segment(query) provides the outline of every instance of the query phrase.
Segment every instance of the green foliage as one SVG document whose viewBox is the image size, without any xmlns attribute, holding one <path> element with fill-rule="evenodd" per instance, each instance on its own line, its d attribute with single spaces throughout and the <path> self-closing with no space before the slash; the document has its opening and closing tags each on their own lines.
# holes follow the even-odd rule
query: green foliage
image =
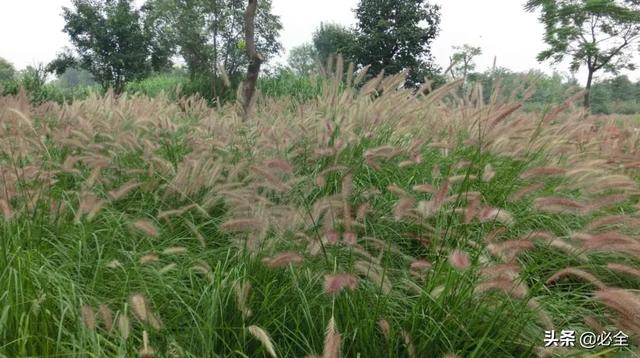
<svg viewBox="0 0 640 358">
<path fill-rule="evenodd" d="M 438 36 L 440 21 L 440 8 L 424 0 L 361 0 L 355 10 L 356 18 L 357 46 L 355 52 L 355 57 L 360 65 L 371 65 L 370 70 L 372 74 L 377 74 L 384 70 L 386 74 L 395 74 L 404 70 L 408 70 L 408 85 L 422 83 L 424 76 L 430 76 L 439 71 L 434 63 L 430 48 L 432 41 Z"/>
<path fill-rule="evenodd" d="M 135 81 L 127 84 L 126 92 L 133 94 L 142 94 L 152 97 L 165 95 L 172 101 L 193 96 L 205 99 L 211 106 L 215 105 L 217 99 L 222 103 L 227 103 L 236 99 L 236 93 L 235 89 L 243 79 L 242 75 L 230 76 L 231 87 L 226 87 L 222 79 L 213 80 L 212 76 L 205 74 L 194 77 L 190 77 L 187 73 L 175 72 L 155 75 L 139 81 Z M 323 77 L 317 75 L 301 76 L 288 69 L 277 69 L 271 73 L 263 73 L 257 83 L 258 90 L 266 97 L 278 98 L 289 97 L 301 102 L 314 99 L 322 93 L 324 81 Z"/>
<path fill-rule="evenodd" d="M 481 48 L 468 45 L 467 43 L 461 46 L 453 46 L 454 53 L 450 57 L 450 65 L 449 72 L 452 78 L 455 80 L 460 78 L 466 80 L 468 74 L 475 70 L 476 66 L 474 62 L 474 58 L 482 54 Z"/>
<path fill-rule="evenodd" d="M 164 73 L 152 76 L 139 81 L 135 81 L 127 84 L 126 92 L 133 94 L 143 94 L 152 97 L 156 97 L 162 94 L 167 96 L 172 101 L 193 96 L 204 99 L 211 105 L 215 105 L 217 100 L 222 103 L 234 100 L 236 95 L 235 89 L 243 79 L 241 75 L 230 76 L 231 87 L 227 87 L 221 78 L 215 78 L 210 74 L 203 74 L 195 76 L 190 76 L 186 73 L 179 71 L 175 71 L 171 73 Z"/>
<path fill-rule="evenodd" d="M 75 57 L 71 49 L 65 48 L 63 51 L 59 52 L 53 60 L 47 64 L 46 68 L 47 72 L 52 73 L 58 76 L 62 76 L 68 69 L 75 68 L 81 68 L 78 58 Z"/>
<path fill-rule="evenodd" d="M 492 145 L 467 144 L 466 109 L 449 108 L 449 115 L 431 116 L 446 106 L 418 104 L 408 92 L 398 95 L 388 91 L 379 98 L 335 104 L 335 96 L 290 111 L 274 106 L 257 112 L 264 116 L 249 125 L 227 120 L 234 112 L 203 110 L 196 100 L 180 108 L 163 100 L 94 98 L 70 112 L 49 111 L 34 118 L 31 128 L 14 119 L 2 128 L 1 160 L 15 180 L 5 181 L 0 222 L 0 357 L 135 357 L 147 345 L 163 357 L 267 357 L 266 350 L 246 329 L 255 325 L 266 331 L 279 357 L 302 357 L 323 352 L 327 322 L 335 322 L 341 357 L 531 357 L 542 353 L 544 329 L 592 330 L 583 322 L 587 314 L 611 329 L 627 306 L 599 303 L 586 275 L 565 275 L 557 280 L 549 278 L 567 266 L 582 270 L 634 297 L 640 278 L 612 271 L 607 263 L 622 263 L 635 267 L 639 263 L 636 252 L 598 252 L 571 239 L 579 234 L 612 235 L 620 241 L 628 236 L 635 248 L 635 186 L 624 193 L 626 200 L 587 217 L 571 212 L 546 212 L 532 205 L 541 197 L 574 195 L 591 203 L 600 198 L 588 193 L 589 180 L 567 175 L 524 178 L 526 170 L 554 165 L 591 169 L 588 158 L 558 158 L 557 149 L 563 149 L 574 135 L 550 126 L 530 137 L 549 151 L 521 151 L 516 159 Z M 629 357 L 639 348 L 633 339 L 630 348 L 573 346 L 569 354 Z M 351 273 L 358 284 L 334 294 L 322 286 L 333 273 Z M 608 215 L 625 216 L 617 226 L 587 226 Z M 274 254 L 299 254 L 299 260 L 273 266 Z M 513 194 L 540 181 L 540 191 L 515 200 Z M 500 108 L 490 107 L 476 118 L 484 126 Z M 228 223 L 238 219 L 261 223 L 235 231 Z M 36 143 L 23 149 L 23 159 L 6 153 L 25 141 Z M 617 170 L 603 165 L 592 176 L 605 179 Z M 445 150 L 426 145 L 450 138 L 451 148 Z M 451 260 L 453 252 L 465 253 L 469 266 Z M 135 229 L 139 219 L 153 227 L 149 234 Z M 512 143 L 509 138 L 519 133 L 514 130 L 492 138 Z M 439 200 L 445 201 L 430 214 L 421 208 Z M 445 195 L 414 189 L 424 183 Z M 335 244 L 326 239 L 332 232 L 337 235 Z M 340 148 L 326 156 L 318 152 Z M 157 330 L 149 317 L 161 322 Z M 523 130 L 536 127 L 525 121 Z M 413 117 L 398 114 L 418 111 Z"/>
<path fill-rule="evenodd" d="M 189 1 L 173 0 L 148 0 L 142 8 L 145 15 L 145 27 L 156 36 L 154 44 L 168 54 L 177 51 L 185 61 L 190 73 L 194 77 L 204 73 L 217 74 L 217 64 L 223 67 L 231 75 L 243 72 L 248 64 L 245 51 L 240 45 L 244 40 L 244 12 L 247 1 L 231 0 L 193 0 Z M 261 0 L 258 4 L 255 33 L 257 50 L 267 59 L 278 53 L 283 48 L 278 40 L 279 32 L 282 28 L 279 17 L 271 13 L 271 0 Z"/>
<path fill-rule="evenodd" d="M 505 68 L 496 68 L 495 70 L 478 73 L 471 73 L 469 76 L 469 82 L 474 83 L 480 83 L 482 87 L 483 99 L 487 104 L 490 100 L 491 95 L 498 91 L 500 96 L 499 100 L 504 101 L 508 99 L 518 100 L 523 101 L 528 90 L 533 88 L 533 93 L 525 102 L 525 108 L 532 111 L 539 110 L 543 110 L 548 107 L 562 102 L 568 97 L 578 91 L 579 87 L 576 81 L 572 79 L 567 80 L 557 72 L 550 76 L 540 71 L 533 70 L 526 73 L 513 72 Z"/>
<path fill-rule="evenodd" d="M 277 71 L 273 74 L 260 77 L 256 86 L 262 94 L 269 97 L 281 98 L 286 97 L 294 98 L 298 101 L 305 101 L 315 99 L 322 93 L 324 80 L 323 77 L 317 74 L 311 74 L 303 76 L 286 69 L 282 69 Z"/>
<path fill-rule="evenodd" d="M 294 73 L 301 75 L 309 75 L 317 70 L 320 65 L 318 53 L 313 45 L 309 43 L 306 43 L 293 48 L 289 51 L 288 64 Z"/>
<path fill-rule="evenodd" d="M 133 81 L 127 84 L 126 89 L 126 93 L 134 93 L 143 94 L 151 97 L 155 97 L 159 96 L 163 93 L 175 101 L 178 89 L 188 82 L 189 78 L 185 74 L 173 73 L 162 73 L 137 81 Z"/>
<path fill-rule="evenodd" d="M 87 85 L 63 86 L 57 81 L 47 82 L 47 72 L 46 67 L 42 65 L 36 66 L 28 66 L 26 69 L 19 71 L 13 80 L 3 83 L 0 87 L 0 96 L 18 96 L 22 90 L 33 104 L 41 104 L 47 102 L 55 102 L 60 104 L 78 99 L 84 99 L 92 92 L 99 92 L 96 86 Z"/>
<path fill-rule="evenodd" d="M 633 114 L 640 113 L 640 81 L 635 83 L 631 82 L 627 76 L 623 75 L 605 80 L 594 84 L 591 92 L 592 112 L 595 113 L 610 114 L 614 113 L 621 114 Z"/>
<path fill-rule="evenodd" d="M 47 79 L 47 75 L 46 71 L 42 65 L 37 66 L 29 66 L 25 69 L 19 72 L 19 80 L 21 84 L 27 91 L 32 92 L 37 91 L 45 85 Z"/>
<path fill-rule="evenodd" d="M 149 55 L 148 42 L 143 30 L 139 11 L 134 8 L 129 0 L 72 0 L 72 8 L 63 7 L 63 15 L 65 22 L 64 32 L 68 34 L 77 54 L 80 67 L 89 71 L 104 88 L 112 87 L 116 93 L 123 92 L 126 82 L 142 78 L 149 72 Z M 59 74 L 63 73 L 66 68 L 74 63 L 72 54 L 62 54 L 51 66 Z"/>
<path fill-rule="evenodd" d="M 10 62 L 5 59 L 1 57 L 0 58 L 0 83 L 2 83 L 13 80 L 15 76 L 16 72 L 14 66 Z"/>
<path fill-rule="evenodd" d="M 164 6 L 160 2 L 146 1 L 141 9 L 143 17 L 143 30 L 148 41 L 148 45 L 151 51 L 151 57 L 150 62 L 152 70 L 157 73 L 162 72 L 167 72 L 171 71 L 173 64 L 171 58 L 176 52 L 176 46 L 175 37 L 173 34 L 174 29 L 170 28 L 168 23 L 162 17 L 162 12 L 157 9 L 158 6 Z"/>
<path fill-rule="evenodd" d="M 55 87 L 50 85 L 46 85 L 46 80 L 47 74 L 43 66 L 30 66 L 19 72 L 13 81 L 6 82 L 3 89 L 3 95 L 17 95 L 21 89 L 24 90 L 29 97 L 32 103 L 36 103 L 36 104 L 51 100 L 52 101 L 61 102 L 61 93 L 55 89 Z"/>
<path fill-rule="evenodd" d="M 509 99 L 518 100 L 524 100 L 524 95 L 529 89 L 533 89 L 531 96 L 524 102 L 523 109 L 530 112 L 542 112 L 560 103 L 580 90 L 580 86 L 575 78 L 568 78 L 557 73 L 548 75 L 540 71 L 530 71 L 526 73 L 513 72 L 504 68 L 497 68 L 496 70 L 469 74 L 469 83 L 474 84 L 479 83 L 482 87 L 484 101 L 488 103 L 492 94 L 498 89 L 500 93 L 498 100 L 505 101 Z M 640 81 L 632 83 L 627 76 L 623 75 L 593 83 L 591 90 L 591 111 L 596 114 L 635 114 L 640 113 Z"/>
<path fill-rule="evenodd" d="M 333 23 L 321 23 L 319 27 L 314 31 L 312 39 L 313 45 L 318 58 L 323 66 L 329 57 L 333 55 L 341 54 L 346 62 L 353 62 L 356 60 L 355 55 L 355 46 L 357 38 L 355 32 L 339 24 Z"/>
<path fill-rule="evenodd" d="M 587 90 L 591 88 L 594 73 L 601 71 L 615 73 L 622 69 L 635 69 L 632 56 L 634 44 L 640 39 L 640 1 L 628 1 L 622 2 L 611 0 L 528 0 L 525 6 L 527 11 L 541 10 L 540 20 L 545 26 L 545 41 L 549 47 L 538 55 L 538 60 L 542 62 L 548 60 L 558 63 L 569 57 L 571 71 L 574 72 L 584 66 L 588 69 L 588 75 L 586 86 Z M 591 104 L 588 91 L 584 100 L 585 108 Z"/>
</svg>

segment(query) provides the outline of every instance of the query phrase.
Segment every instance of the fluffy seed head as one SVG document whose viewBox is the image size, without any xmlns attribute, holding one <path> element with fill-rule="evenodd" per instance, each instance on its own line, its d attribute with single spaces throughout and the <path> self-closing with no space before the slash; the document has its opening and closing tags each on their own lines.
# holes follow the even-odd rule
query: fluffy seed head
<svg viewBox="0 0 640 358">
<path fill-rule="evenodd" d="M 107 332 L 111 332 L 111 331 L 113 327 L 113 313 L 110 308 L 106 305 L 105 304 L 101 304 L 98 309 L 98 313 L 104 325 L 105 329 Z"/>
<path fill-rule="evenodd" d="M 449 262 L 452 266 L 458 270 L 465 270 L 470 267 L 471 263 L 467 253 L 463 251 L 459 250 L 454 250 L 449 256 Z"/>
<path fill-rule="evenodd" d="M 136 221 L 131 224 L 131 228 L 146 235 L 151 237 L 156 238 L 159 236 L 158 230 L 153 223 L 148 220 L 142 219 Z"/>
<path fill-rule="evenodd" d="M 438 191 L 437 190 L 433 185 L 427 184 L 419 184 L 421 185 L 416 185 L 412 187 L 412 190 L 418 193 L 429 193 L 434 194 Z"/>
<path fill-rule="evenodd" d="M 169 247 L 165 249 L 164 249 L 162 253 L 165 255 L 169 255 L 182 254 L 187 252 L 188 251 L 186 247 L 178 246 L 172 246 L 174 247 Z"/>
<path fill-rule="evenodd" d="M 379 329 L 381 333 L 385 338 L 389 338 L 390 334 L 390 329 L 391 331 L 390 325 L 388 321 L 384 319 L 380 319 L 377 323 Z"/>
<path fill-rule="evenodd" d="M 156 316 L 151 310 L 147 302 L 145 297 L 140 293 L 136 293 L 131 296 L 129 300 L 134 313 L 141 322 L 146 323 L 153 327 L 155 329 L 160 331 L 162 324 Z"/>
<path fill-rule="evenodd" d="M 96 329 L 96 321 L 93 309 L 90 305 L 84 304 L 81 308 L 81 315 L 85 326 L 91 331 L 95 331 Z"/>
<path fill-rule="evenodd" d="M 514 282 L 514 280 L 508 277 L 501 276 L 489 279 L 478 284 L 473 292 L 478 293 L 485 292 L 491 290 L 500 291 L 514 297 L 522 299 L 527 295 L 528 291 L 527 286 L 521 283 Z"/>
<path fill-rule="evenodd" d="M 156 262 L 158 262 L 160 259 L 157 255 L 153 254 L 148 254 L 141 257 L 140 256 L 139 263 L 142 264 L 146 264 Z"/>
<path fill-rule="evenodd" d="M 341 337 L 337 329 L 334 317 L 332 316 L 328 323 L 325 335 L 324 345 L 323 352 L 323 358 L 340 358 L 341 342 Z"/>
<path fill-rule="evenodd" d="M 433 265 L 431 263 L 425 260 L 416 260 L 410 264 L 410 269 L 416 271 L 422 271 L 430 269 Z"/>
<path fill-rule="evenodd" d="M 127 340 L 129 336 L 130 332 L 130 324 L 129 319 L 127 315 L 123 313 L 118 316 L 118 327 L 120 334 L 124 340 Z"/>
<path fill-rule="evenodd" d="M 635 276 L 636 278 L 640 278 L 640 269 L 627 265 L 618 263 L 607 263 L 607 268 L 614 271 L 627 274 L 631 276 Z"/>
<path fill-rule="evenodd" d="M 130 192 L 134 189 L 142 185 L 139 183 L 135 181 L 130 181 L 124 184 L 119 188 L 109 192 L 108 195 L 109 196 L 111 200 L 118 200 L 123 198 Z"/>
<path fill-rule="evenodd" d="M 235 294 L 236 304 L 242 315 L 244 319 L 248 318 L 252 315 L 252 311 L 248 306 L 248 302 L 251 290 L 251 286 L 250 282 L 246 281 L 241 281 L 234 283 L 233 289 Z"/>
<path fill-rule="evenodd" d="M 603 288 L 594 293 L 594 297 L 608 307 L 621 315 L 624 319 L 637 321 L 640 317 L 640 299 L 637 295 L 626 289 L 618 288 Z"/>
<path fill-rule="evenodd" d="M 564 175 L 567 171 L 565 169 L 557 167 L 535 167 L 537 168 L 532 168 L 522 173 L 520 176 L 521 179 L 529 179 L 535 177 L 541 176 L 558 175 Z"/>
<path fill-rule="evenodd" d="M 564 277 L 570 276 L 574 276 L 582 279 L 590 283 L 596 287 L 600 289 L 606 288 L 605 284 L 592 274 L 583 270 L 576 268 L 571 267 L 560 270 L 553 275 L 547 280 L 547 284 L 553 283 Z"/>
<path fill-rule="evenodd" d="M 544 188 L 545 184 L 543 183 L 533 183 L 513 193 L 508 199 L 512 202 L 518 201 L 520 200 L 526 196 L 534 192 L 543 188 Z"/>
<path fill-rule="evenodd" d="M 589 207 L 584 204 L 578 202 L 574 200 L 568 198 L 558 197 L 541 197 L 534 200 L 533 206 L 537 209 L 543 211 L 554 213 L 574 212 L 579 213 L 583 212 Z"/>
<path fill-rule="evenodd" d="M 106 266 L 112 269 L 121 268 L 123 267 L 120 261 L 113 259 L 115 260 L 110 261 Z"/>
<path fill-rule="evenodd" d="M 494 220 L 508 226 L 512 225 L 514 222 L 512 215 L 507 212 L 503 209 L 493 208 L 489 207 L 485 207 L 480 209 L 477 216 L 480 222 L 488 222 Z"/>
<path fill-rule="evenodd" d="M 304 259 L 303 256 L 295 252 L 284 252 L 273 256 L 264 258 L 262 261 L 267 267 L 272 268 L 277 268 L 284 267 L 290 265 L 296 265 L 302 263 Z"/>
<path fill-rule="evenodd" d="M 139 354 L 140 358 L 152 358 L 155 356 L 155 352 L 153 348 L 151 346 L 150 347 L 148 334 L 146 330 L 144 330 L 143 333 L 143 347 L 139 350 Z"/>
<path fill-rule="evenodd" d="M 403 330 L 400 331 L 400 334 L 403 339 L 404 343 L 407 348 L 408 354 L 410 358 L 417 358 L 417 352 L 410 335 L 408 332 L 403 329 Z"/>
<path fill-rule="evenodd" d="M 262 220 L 253 218 L 243 218 L 239 219 L 234 219 L 224 222 L 221 226 L 222 229 L 230 231 L 248 231 L 257 230 L 263 227 L 264 224 Z"/>
<path fill-rule="evenodd" d="M 358 279 L 353 275 L 345 273 L 338 273 L 340 274 L 325 275 L 324 288 L 326 294 L 332 295 L 336 295 L 345 288 L 349 288 L 351 290 L 356 290 L 358 283 Z"/>
<path fill-rule="evenodd" d="M 274 347 L 271 340 L 270 336 L 261 328 L 257 326 L 253 325 L 248 327 L 248 331 L 257 339 L 261 342 L 262 345 L 272 358 L 277 358 Z"/>
<path fill-rule="evenodd" d="M 0 199 L 0 211 L 2 214 L 5 220 L 10 220 L 13 216 L 13 212 L 8 202 L 4 199 Z"/>
</svg>

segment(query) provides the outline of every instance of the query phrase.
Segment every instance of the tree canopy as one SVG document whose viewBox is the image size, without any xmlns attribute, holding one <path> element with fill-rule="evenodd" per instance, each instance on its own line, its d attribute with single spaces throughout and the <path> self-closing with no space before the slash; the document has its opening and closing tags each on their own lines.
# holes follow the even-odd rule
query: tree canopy
<svg viewBox="0 0 640 358">
<path fill-rule="evenodd" d="M 310 43 L 306 43 L 293 48 L 289 51 L 288 62 L 289 67 L 298 75 L 309 75 L 314 72 L 315 72 L 319 65 L 319 57 L 315 47 Z"/>
<path fill-rule="evenodd" d="M 425 75 L 432 75 L 438 71 L 433 59 L 430 48 L 432 42 L 439 33 L 440 15 L 440 8 L 424 0 L 361 0 L 355 11 L 356 17 L 357 47 L 355 52 L 358 63 L 362 65 L 370 65 L 372 73 L 378 73 L 384 70 L 386 74 L 392 74 L 407 70 L 409 84 L 415 84 L 422 81 Z"/>
<path fill-rule="evenodd" d="M 314 31 L 312 38 L 313 45 L 318 57 L 322 64 L 325 64 L 329 56 L 334 55 L 341 54 L 347 62 L 355 62 L 355 44 L 357 40 L 357 36 L 355 32 L 339 24 L 328 22 L 330 23 L 321 23 L 318 28 Z"/>
<path fill-rule="evenodd" d="M 14 66 L 10 62 L 5 59 L 1 57 L 0 58 L 0 82 L 4 82 L 8 81 L 13 80 L 16 74 L 16 72 Z"/>
<path fill-rule="evenodd" d="M 468 74 L 475 70 L 474 58 L 482 54 L 482 51 L 480 47 L 476 47 L 466 44 L 459 46 L 453 46 L 454 53 L 450 57 L 450 62 L 449 73 L 454 80 L 458 79 L 462 79 L 466 80 Z"/>
<path fill-rule="evenodd" d="M 544 39 L 548 47 L 537 56 L 540 62 L 548 60 L 557 63 L 562 62 L 567 56 L 570 61 L 570 69 L 575 72 L 582 67 L 586 67 L 588 74 L 586 85 L 587 92 L 584 98 L 584 107 L 590 107 L 590 90 L 595 73 L 600 71 L 616 73 L 623 69 L 634 69 L 633 56 L 633 47 L 640 38 L 640 1 L 634 0 L 528 0 L 524 8 L 529 11 L 541 10 L 540 20 L 545 26 L 545 34 Z"/>
<path fill-rule="evenodd" d="M 248 64 L 244 46 L 244 15 L 246 0 L 148 0 L 143 7 L 146 28 L 154 34 L 154 46 L 170 54 L 177 53 L 184 59 L 191 74 L 216 73 L 217 65 L 223 66 L 228 73 L 235 74 L 244 70 Z M 282 26 L 278 16 L 271 13 L 271 0 L 261 0 L 258 4 L 255 22 L 256 49 L 267 59 L 281 51 L 282 47 L 278 39 Z"/>
<path fill-rule="evenodd" d="M 71 7 L 63 7 L 63 16 L 66 24 L 63 31 L 68 34 L 75 51 L 68 51 L 59 55 L 47 68 L 59 75 L 65 72 L 68 67 L 76 65 L 89 71 L 104 88 L 112 87 L 116 93 L 122 92 L 127 81 L 135 80 L 144 77 L 149 69 L 149 56 L 150 52 L 147 39 L 143 31 L 141 18 L 138 10 L 134 8 L 129 0 L 72 0 Z"/>
</svg>

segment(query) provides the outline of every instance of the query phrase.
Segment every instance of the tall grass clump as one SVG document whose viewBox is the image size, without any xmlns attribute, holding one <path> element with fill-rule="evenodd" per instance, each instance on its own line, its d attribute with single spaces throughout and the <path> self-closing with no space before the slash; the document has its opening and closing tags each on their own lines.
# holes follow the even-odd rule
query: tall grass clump
<svg viewBox="0 0 640 358">
<path fill-rule="evenodd" d="M 211 74 L 196 74 L 191 76 L 186 73 L 176 71 L 169 73 L 160 73 L 141 80 L 128 83 L 125 90 L 130 94 L 137 94 L 152 97 L 158 97 L 165 96 L 172 101 L 177 101 L 192 97 L 198 97 L 205 100 L 211 106 L 235 100 L 236 94 L 233 88 L 237 88 L 241 80 L 241 75 L 230 76 L 226 79 L 221 76 L 215 77 Z"/>
<path fill-rule="evenodd" d="M 293 73 L 289 70 L 282 70 L 273 74 L 265 76 L 259 79 L 257 87 L 264 96 L 272 98 L 281 98 L 294 99 L 301 102 L 315 99 L 322 94 L 323 84 L 325 77 L 318 74 L 301 75 Z"/>
<path fill-rule="evenodd" d="M 0 97 L 0 355 L 9 357 L 42 356 L 255 357 L 351 356 L 374 357 L 523 357 L 581 353 L 630 355 L 637 350 L 640 246 L 638 239 L 638 129 L 603 119 L 597 124 L 567 102 L 543 114 L 522 112 L 520 103 L 484 99 L 481 86 L 458 97 L 455 82 L 430 92 L 402 89 L 403 75 L 375 77 L 363 84 L 364 72 L 344 78 L 342 65 L 323 84 L 321 94 L 302 102 L 289 97 L 259 99 L 251 120 L 243 123 L 238 104 L 231 103 L 214 110 L 201 98 L 181 98 L 176 104 L 165 97 L 96 95 L 65 105 L 50 103 L 35 106 L 23 97 Z M 579 334 L 595 327 L 629 334 L 630 347 L 601 347 L 589 351 L 579 348 L 543 347 L 544 330 L 575 330 Z"/>
</svg>

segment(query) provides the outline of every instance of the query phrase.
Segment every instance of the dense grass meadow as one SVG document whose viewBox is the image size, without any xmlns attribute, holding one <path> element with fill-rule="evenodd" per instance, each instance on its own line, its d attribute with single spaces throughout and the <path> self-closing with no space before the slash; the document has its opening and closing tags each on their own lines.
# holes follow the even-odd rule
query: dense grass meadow
<svg viewBox="0 0 640 358">
<path fill-rule="evenodd" d="M 410 357 L 633 357 L 640 339 L 640 229 L 638 173 L 640 166 L 640 125 L 631 118 L 612 116 L 588 117 L 569 101 L 545 112 L 524 112 L 517 101 L 485 100 L 480 87 L 461 97 L 454 82 L 429 93 L 398 89 L 404 78 L 399 75 L 357 85 L 363 77 L 333 78 L 321 83 L 321 95 L 305 100 L 261 95 L 249 121 L 243 124 L 237 103 L 211 108 L 204 99 L 184 98 L 174 101 L 162 96 L 95 94 L 73 103 L 32 105 L 24 94 L 0 99 L 0 357 Z M 629 348 L 544 348 L 545 329 L 585 331 L 625 331 L 631 338 Z"/>
</svg>

